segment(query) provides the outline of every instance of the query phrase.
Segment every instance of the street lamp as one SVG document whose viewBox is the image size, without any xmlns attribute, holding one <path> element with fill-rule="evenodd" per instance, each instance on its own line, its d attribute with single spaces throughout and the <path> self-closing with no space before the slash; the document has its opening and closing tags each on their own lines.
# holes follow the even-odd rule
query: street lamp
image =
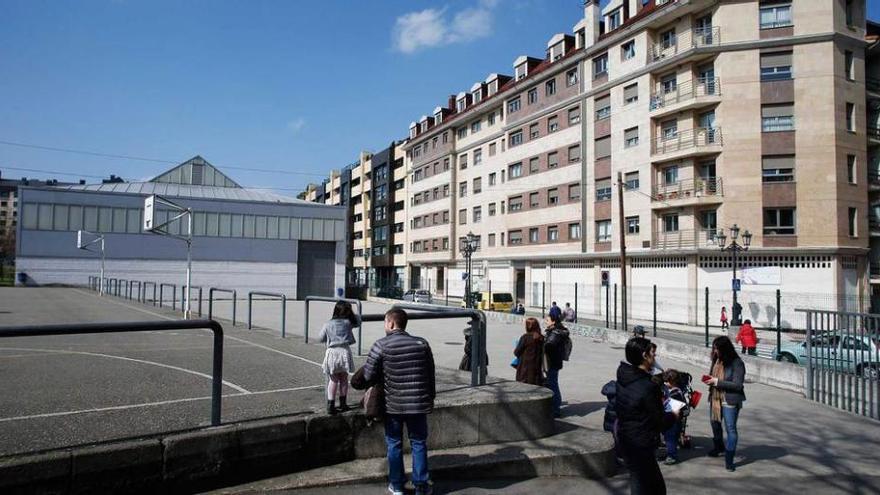
<svg viewBox="0 0 880 495">
<path fill-rule="evenodd" d="M 721 251 L 728 251 L 732 253 L 732 265 L 733 269 L 732 290 L 733 299 L 731 324 L 735 326 L 741 325 L 741 308 L 737 301 L 737 293 L 739 289 L 736 272 L 737 270 L 737 253 L 747 251 L 750 246 L 752 235 L 747 229 L 742 234 L 742 243 L 737 242 L 740 235 L 740 228 L 735 224 L 729 228 L 730 236 L 730 243 L 727 245 L 727 237 L 724 233 L 723 228 L 719 230 L 717 238 Z"/>
<path fill-rule="evenodd" d="M 472 232 L 468 232 L 461 249 L 466 261 L 466 269 L 465 302 L 467 308 L 472 308 L 473 304 L 472 297 L 472 255 L 477 249 L 476 237 Z"/>
<path fill-rule="evenodd" d="M 364 268 L 365 281 L 366 295 L 369 296 L 369 271 L 368 264 L 370 257 L 369 249 L 365 246 L 363 250 Z"/>
</svg>

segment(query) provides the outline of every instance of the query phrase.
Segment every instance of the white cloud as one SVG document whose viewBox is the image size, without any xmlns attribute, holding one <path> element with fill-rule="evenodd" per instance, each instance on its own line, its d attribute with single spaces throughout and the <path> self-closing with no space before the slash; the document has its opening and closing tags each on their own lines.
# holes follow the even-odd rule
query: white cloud
<svg viewBox="0 0 880 495">
<path fill-rule="evenodd" d="M 479 0 L 476 6 L 464 9 L 452 15 L 447 15 L 447 9 L 428 9 L 416 12 L 412 12 L 399 16 L 396 20 L 392 36 L 394 48 L 403 53 L 413 53 L 423 48 L 435 47 L 455 43 L 464 43 L 489 36 L 492 32 L 493 10 L 498 5 L 498 0 Z"/>
<path fill-rule="evenodd" d="M 287 122 L 286 126 L 287 130 L 293 134 L 297 134 L 303 129 L 306 124 L 305 118 L 300 117 Z"/>
</svg>

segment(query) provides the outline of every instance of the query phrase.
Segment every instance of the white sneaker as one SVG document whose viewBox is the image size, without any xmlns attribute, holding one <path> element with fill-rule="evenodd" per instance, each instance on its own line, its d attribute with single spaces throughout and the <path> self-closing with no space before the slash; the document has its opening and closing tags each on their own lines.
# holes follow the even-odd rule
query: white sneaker
<svg viewBox="0 0 880 495">
<path fill-rule="evenodd" d="M 388 491 L 393 495 L 404 495 L 404 494 L 403 490 L 398 490 L 394 488 L 392 484 L 388 484 Z"/>
</svg>

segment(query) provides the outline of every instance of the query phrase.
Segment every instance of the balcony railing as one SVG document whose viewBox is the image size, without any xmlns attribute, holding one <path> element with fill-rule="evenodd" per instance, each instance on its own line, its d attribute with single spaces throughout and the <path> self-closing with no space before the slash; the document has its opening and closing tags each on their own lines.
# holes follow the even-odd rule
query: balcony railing
<svg viewBox="0 0 880 495">
<path fill-rule="evenodd" d="M 723 196 L 723 184 L 721 178 L 714 177 L 706 179 L 699 178 L 684 180 L 680 180 L 675 183 L 669 184 L 657 185 L 652 188 L 652 199 L 655 201 L 667 201 L 671 200 L 715 196 Z"/>
<path fill-rule="evenodd" d="M 715 247 L 719 244 L 716 240 L 717 232 L 715 229 L 683 229 L 685 230 L 667 231 L 654 231 L 652 249 L 685 249 L 703 247 Z"/>
<path fill-rule="evenodd" d="M 872 214 L 869 214 L 869 219 L 868 219 L 870 231 L 875 232 L 880 232 L 880 218 Z"/>
<path fill-rule="evenodd" d="M 691 81 L 676 85 L 676 88 L 670 91 L 662 90 L 651 95 L 650 106 L 650 110 L 654 110 L 686 101 L 705 96 L 721 96 L 720 78 L 698 78 L 695 82 Z"/>
<path fill-rule="evenodd" d="M 880 79 L 870 78 L 866 78 L 865 83 L 866 89 L 869 91 L 880 92 Z"/>
<path fill-rule="evenodd" d="M 873 125 L 868 125 L 866 128 L 866 132 L 869 139 L 880 140 L 880 127 Z"/>
<path fill-rule="evenodd" d="M 652 62 L 682 53 L 698 47 L 718 45 L 721 40 L 719 27 L 713 27 L 697 28 L 677 34 L 670 39 L 660 41 L 651 45 L 650 56 L 650 61 Z"/>
<path fill-rule="evenodd" d="M 707 128 L 702 127 L 694 129 L 674 132 L 662 135 L 654 139 L 653 148 L 652 153 L 657 154 L 671 153 L 692 148 L 709 146 L 722 144 L 722 137 L 721 128 Z"/>
<path fill-rule="evenodd" d="M 873 278 L 880 278 L 880 262 L 872 261 L 869 266 L 870 272 L 870 277 Z"/>
<path fill-rule="evenodd" d="M 868 174 L 868 183 L 873 186 L 880 186 L 880 172 L 876 171 L 869 171 Z"/>
</svg>

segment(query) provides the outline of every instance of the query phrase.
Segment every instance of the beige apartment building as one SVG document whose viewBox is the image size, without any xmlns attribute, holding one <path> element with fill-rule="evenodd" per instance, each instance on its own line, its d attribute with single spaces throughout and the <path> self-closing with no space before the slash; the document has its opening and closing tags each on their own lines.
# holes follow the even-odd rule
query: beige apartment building
<svg viewBox="0 0 880 495">
<path fill-rule="evenodd" d="M 479 240 L 474 277 L 476 290 L 509 291 L 528 306 L 538 307 L 542 300 L 573 301 L 576 282 L 581 312 L 602 314 L 604 271 L 612 286 L 620 281 L 620 225 L 629 258 L 626 267 L 633 317 L 646 316 L 639 290 L 657 286 L 659 292 L 692 299 L 693 304 L 669 305 L 670 319 L 693 322 L 703 314 L 702 290 L 710 288 L 712 314 L 730 302 L 732 260 L 729 252 L 721 252 L 718 231 L 736 225 L 752 234 L 750 250 L 737 256 L 744 316 L 763 325 L 773 324 L 776 289 L 785 294 L 783 305 L 867 310 L 870 292 L 868 262 L 869 252 L 865 2 L 845 0 L 747 1 L 687 0 L 614 0 L 603 9 L 589 0 L 571 34 L 554 34 L 541 57 L 518 56 L 509 75 L 491 74 L 410 125 L 409 139 L 404 145 L 408 173 L 409 283 L 437 292 L 462 295 L 464 262 L 459 243 L 471 231 Z M 623 213 L 619 212 L 618 176 L 623 181 Z"/>
</svg>

